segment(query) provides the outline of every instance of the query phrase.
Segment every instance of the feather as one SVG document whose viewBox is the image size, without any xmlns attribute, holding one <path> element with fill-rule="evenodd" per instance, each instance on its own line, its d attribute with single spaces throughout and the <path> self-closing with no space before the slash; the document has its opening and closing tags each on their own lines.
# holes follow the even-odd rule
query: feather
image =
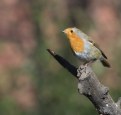
<svg viewBox="0 0 121 115">
<path fill-rule="evenodd" d="M 107 59 L 107 57 L 97 44 L 92 41 L 93 40 L 87 40 L 90 42 L 97 48 L 101 51 L 102 56 L 106 59 Z"/>
</svg>

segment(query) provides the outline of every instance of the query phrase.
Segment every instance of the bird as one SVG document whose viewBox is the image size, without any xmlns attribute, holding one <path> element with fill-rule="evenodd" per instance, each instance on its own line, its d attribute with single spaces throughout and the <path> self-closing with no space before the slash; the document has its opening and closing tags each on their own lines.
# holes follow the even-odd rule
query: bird
<svg viewBox="0 0 121 115">
<path fill-rule="evenodd" d="M 104 67 L 108 67 L 109 68 L 111 67 L 107 60 L 107 56 L 104 53 L 95 42 L 92 41 L 88 35 L 87 35 L 79 29 L 75 27 L 70 27 L 68 28 L 63 31 L 64 33 L 67 37 L 69 41 L 73 54 L 84 64 L 88 64 L 92 63 L 91 64 L 97 60 L 101 60 L 100 61 Z"/>
</svg>

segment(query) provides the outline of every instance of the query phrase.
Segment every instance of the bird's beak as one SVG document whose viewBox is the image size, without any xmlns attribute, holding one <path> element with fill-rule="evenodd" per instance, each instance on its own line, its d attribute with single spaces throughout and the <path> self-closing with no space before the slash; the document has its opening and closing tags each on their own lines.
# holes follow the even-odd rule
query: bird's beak
<svg viewBox="0 0 121 115">
<path fill-rule="evenodd" d="M 66 34 L 66 30 L 61 31 Z"/>
</svg>

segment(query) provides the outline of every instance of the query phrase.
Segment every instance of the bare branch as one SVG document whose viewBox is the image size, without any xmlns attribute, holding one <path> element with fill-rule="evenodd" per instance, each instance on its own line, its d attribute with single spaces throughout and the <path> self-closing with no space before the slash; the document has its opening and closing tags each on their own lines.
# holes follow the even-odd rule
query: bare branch
<svg viewBox="0 0 121 115">
<path fill-rule="evenodd" d="M 73 75 L 76 77 L 77 77 L 77 68 L 73 65 L 71 64 L 66 60 L 62 57 L 57 54 L 53 51 L 49 49 L 46 50 L 59 62 L 59 63 Z"/>
<path fill-rule="evenodd" d="M 108 92 L 109 92 L 109 89 L 100 83 L 95 74 L 92 70 L 92 68 L 88 65 L 81 65 L 78 69 L 62 57 L 55 53 L 55 52 L 48 49 L 48 51 L 59 63 L 73 75 L 77 78 L 79 82 L 78 83 L 78 89 L 79 93 L 85 95 L 93 104 L 100 115 L 121 115 L 121 108 L 120 110 L 121 98 L 116 104 L 111 97 Z"/>
</svg>

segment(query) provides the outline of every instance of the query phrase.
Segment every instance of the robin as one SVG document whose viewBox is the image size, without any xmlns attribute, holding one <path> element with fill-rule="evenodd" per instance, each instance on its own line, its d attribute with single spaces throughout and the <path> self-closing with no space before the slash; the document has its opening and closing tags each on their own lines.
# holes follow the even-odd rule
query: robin
<svg viewBox="0 0 121 115">
<path fill-rule="evenodd" d="M 67 36 L 70 43 L 70 44 L 72 51 L 76 57 L 78 57 L 83 63 L 84 64 L 95 62 L 96 60 L 100 60 L 103 65 L 103 66 L 108 67 L 110 67 L 110 65 L 107 60 L 107 58 L 105 54 L 103 52 L 98 46 L 99 45 L 95 44 L 92 40 L 91 41 L 89 36 L 88 36 L 80 30 L 78 28 L 74 27 L 72 28 L 68 28 L 63 31 Z"/>
</svg>

